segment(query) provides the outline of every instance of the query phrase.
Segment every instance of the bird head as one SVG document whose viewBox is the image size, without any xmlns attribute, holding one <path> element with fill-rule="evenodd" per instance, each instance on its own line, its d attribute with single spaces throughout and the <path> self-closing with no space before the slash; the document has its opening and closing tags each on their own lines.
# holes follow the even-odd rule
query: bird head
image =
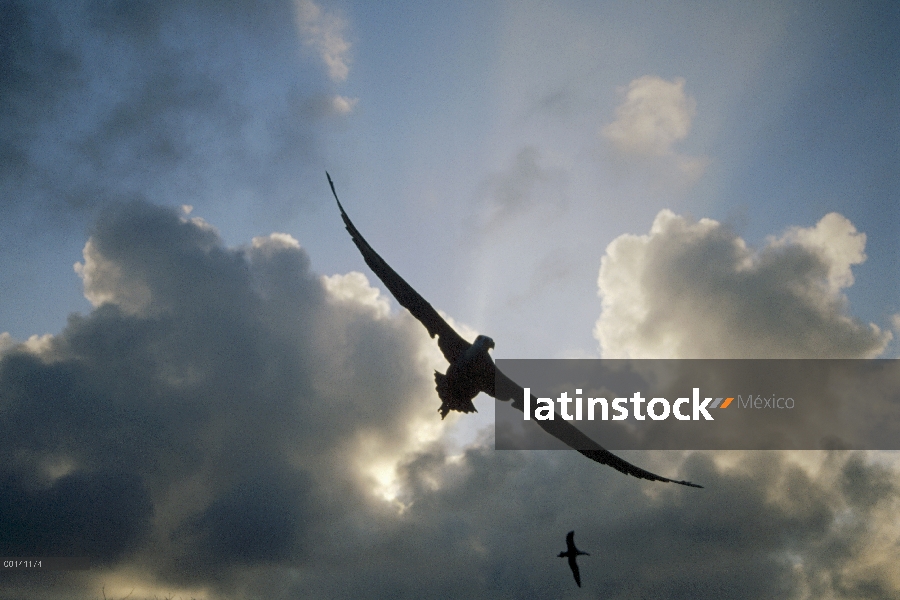
<svg viewBox="0 0 900 600">
<path fill-rule="evenodd" d="M 484 350 L 486 353 L 488 349 L 493 349 L 495 346 L 493 339 L 487 336 L 479 335 L 473 344 L 478 351 Z"/>
</svg>

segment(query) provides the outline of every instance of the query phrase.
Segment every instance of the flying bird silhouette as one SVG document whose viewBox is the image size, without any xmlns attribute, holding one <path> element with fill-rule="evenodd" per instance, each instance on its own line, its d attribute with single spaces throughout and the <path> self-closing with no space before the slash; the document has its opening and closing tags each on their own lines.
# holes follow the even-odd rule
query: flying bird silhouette
<svg viewBox="0 0 900 600">
<path fill-rule="evenodd" d="M 480 391 L 502 401 L 511 401 L 514 408 L 524 412 L 524 390 L 497 369 L 488 351 L 496 346 L 490 337 L 479 335 L 473 343 L 467 342 L 447 323 L 431 305 L 388 265 L 368 243 L 351 221 L 340 202 L 330 175 L 325 173 L 347 229 L 367 264 L 402 306 L 423 324 L 432 338 L 437 336 L 439 347 L 449 364 L 446 374 L 435 372 L 436 389 L 442 403 L 439 409 L 442 419 L 452 410 L 466 413 L 477 412 L 472 401 Z M 663 477 L 640 468 L 613 454 L 592 440 L 557 414 L 552 420 L 534 420 L 545 431 L 592 460 L 611 467 L 622 473 L 650 481 L 669 482 L 697 488 L 703 487 L 686 481 L 679 481 Z M 531 395 L 532 406 L 537 406 L 537 399 Z"/>
<path fill-rule="evenodd" d="M 571 568 L 575 581 L 579 588 L 581 584 L 579 568 L 576 561 L 577 555 L 589 555 L 589 553 L 578 550 L 575 546 L 573 541 L 574 535 L 574 531 L 570 531 L 566 537 L 567 550 L 559 553 L 558 557 L 567 557 L 569 566 Z"/>
</svg>

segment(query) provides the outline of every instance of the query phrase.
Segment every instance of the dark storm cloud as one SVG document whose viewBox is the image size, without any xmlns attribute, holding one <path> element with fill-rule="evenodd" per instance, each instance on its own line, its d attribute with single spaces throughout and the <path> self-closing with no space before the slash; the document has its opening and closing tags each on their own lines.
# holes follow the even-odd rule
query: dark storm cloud
<svg viewBox="0 0 900 600">
<path fill-rule="evenodd" d="M 842 468 L 840 482 L 841 490 L 851 505 L 859 507 L 865 510 L 869 510 L 879 502 L 889 498 L 896 490 L 896 485 L 892 479 L 892 475 L 889 470 L 865 464 L 859 455 L 853 455 Z"/>
<path fill-rule="evenodd" d="M 217 565 L 268 563 L 291 559 L 298 544 L 307 542 L 303 537 L 311 516 L 307 513 L 309 501 L 309 482 L 303 473 L 286 472 L 279 475 L 269 474 L 265 465 L 261 465 L 260 471 L 236 483 L 220 495 L 199 515 L 191 519 L 173 534 L 175 538 L 182 536 L 196 536 L 195 547 L 200 550 L 195 556 L 197 564 L 189 564 L 189 568 L 209 570 Z"/>
<path fill-rule="evenodd" d="M 77 473 L 60 478 L 47 489 L 31 489 L 14 474 L 0 475 L 0 552 L 4 556 L 36 557 L 61 556 L 89 557 L 93 565 L 110 564 L 144 541 L 149 530 L 152 507 L 148 493 L 140 478 L 132 474 L 99 471 L 92 473 Z"/>
<path fill-rule="evenodd" d="M 362 424 L 386 435 L 386 448 L 406 440 L 405 418 L 422 410 L 416 396 L 429 388 L 428 371 L 409 359 L 423 336 L 409 319 L 378 320 L 374 304 L 331 298 L 320 279 L 310 272 L 307 254 L 287 235 L 257 238 L 251 247 L 226 250 L 209 224 L 180 217 L 173 211 L 138 202 L 110 206 L 96 225 L 81 268 L 87 294 L 98 306 L 89 316 L 72 316 L 65 331 L 38 351 L 25 345 L 9 348 L 0 361 L 0 457 L 7 470 L 2 489 L 5 525 L 0 540 L 14 554 L 27 549 L 58 550 L 68 545 L 112 561 L 137 544 L 142 555 L 138 562 L 164 581 L 188 584 L 221 578 L 231 567 L 296 563 L 308 552 L 310 530 L 322 514 L 347 511 L 360 497 L 343 489 L 359 477 L 351 462 L 342 458 Z M 117 489 L 101 502 L 96 498 L 113 486 Z M 146 527 L 150 515 L 155 515 L 152 532 Z M 112 529 L 92 527 L 100 519 Z"/>
<path fill-rule="evenodd" d="M 866 528 L 891 521 L 887 510 L 898 493 L 895 485 L 874 505 L 860 510 L 833 485 L 849 471 L 858 471 L 863 486 L 881 481 L 887 471 L 864 463 L 859 455 L 834 454 L 817 477 L 776 453 L 733 453 L 740 465 L 720 471 L 708 455 L 696 454 L 688 460 L 680 474 L 708 485 L 704 491 L 636 484 L 612 474 L 597 473 L 584 459 L 571 453 L 515 453 L 473 447 L 455 463 L 437 449 L 412 457 L 400 470 L 408 509 L 399 517 L 374 523 L 380 535 L 344 549 L 340 564 L 366 567 L 341 569 L 311 556 L 312 574 L 295 592 L 305 598 L 325 594 L 340 597 L 579 597 L 585 589 L 595 597 L 618 599 L 646 597 L 716 599 L 796 598 L 806 589 L 816 589 L 815 597 L 851 598 L 861 590 L 871 590 L 860 597 L 892 597 L 890 544 L 875 545 Z M 592 554 L 580 564 L 584 589 L 575 589 L 566 563 L 555 558 L 566 531 L 576 529 L 580 548 Z"/>
<path fill-rule="evenodd" d="M 74 548 L 99 558 L 108 568 L 58 575 L 40 586 L 19 576 L 0 592 L 0 598 L 62 598 L 125 595 L 136 585 L 147 597 L 164 594 L 211 598 L 400 597 L 548 597 L 576 593 L 566 563 L 554 557 L 567 530 L 578 531 L 579 547 L 591 553 L 581 565 L 584 589 L 602 597 L 791 598 L 810 588 L 820 597 L 890 597 L 897 587 L 886 559 L 896 540 L 892 533 L 873 541 L 872 530 L 893 523 L 898 495 L 891 472 L 854 453 L 815 454 L 819 469 L 803 470 L 781 453 L 723 453 L 730 466 L 716 466 L 719 455 L 647 453 L 628 457 L 657 472 L 703 482 L 704 491 L 641 483 L 596 465 L 574 453 L 494 452 L 487 437 L 454 457 L 440 444 L 417 441 L 424 423 L 442 428 L 430 370 L 444 366 L 428 358 L 436 349 L 419 324 L 404 313 L 392 315 L 359 274 L 321 278 L 310 271 L 308 256 L 291 237 L 277 233 L 240 248 L 225 248 L 211 225 L 144 203 L 124 203 L 108 208 L 93 230 L 80 271 L 95 308 L 88 316 L 73 316 L 61 335 L 6 347 L 0 359 L 1 542 L 11 551 Z M 371 473 L 386 464 L 394 491 L 386 495 Z"/>
</svg>

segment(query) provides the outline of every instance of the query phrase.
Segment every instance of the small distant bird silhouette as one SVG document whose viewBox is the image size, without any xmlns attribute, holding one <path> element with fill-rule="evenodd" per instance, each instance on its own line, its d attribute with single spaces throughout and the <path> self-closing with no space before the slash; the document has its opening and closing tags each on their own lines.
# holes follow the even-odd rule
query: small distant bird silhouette
<svg viewBox="0 0 900 600">
<path fill-rule="evenodd" d="M 559 554 L 558 557 L 568 557 L 568 563 L 572 571 L 575 580 L 578 587 L 581 587 L 579 568 L 576 561 L 577 555 L 589 555 L 589 553 L 578 550 L 574 544 L 574 531 L 570 531 L 566 536 L 567 550 Z"/>
</svg>

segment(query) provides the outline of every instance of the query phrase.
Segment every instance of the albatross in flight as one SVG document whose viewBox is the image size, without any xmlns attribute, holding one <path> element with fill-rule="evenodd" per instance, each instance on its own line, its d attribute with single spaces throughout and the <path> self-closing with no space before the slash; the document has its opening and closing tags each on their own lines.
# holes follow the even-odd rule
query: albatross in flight
<svg viewBox="0 0 900 600">
<path fill-rule="evenodd" d="M 435 372 L 436 389 L 442 403 L 439 409 L 442 419 L 452 410 L 467 413 L 476 411 L 472 401 L 480 391 L 502 401 L 511 401 L 514 408 L 524 412 L 524 390 L 497 369 L 488 351 L 496 346 L 490 337 L 479 335 L 473 344 L 466 341 L 447 323 L 431 305 L 389 266 L 368 243 L 351 221 L 340 202 L 330 175 L 325 172 L 347 230 L 368 265 L 401 305 L 423 324 L 432 338 L 437 336 L 439 347 L 450 366 L 445 374 Z M 611 453 L 562 418 L 548 420 L 535 420 L 537 424 L 548 433 L 592 460 L 609 466 L 627 475 L 652 481 L 669 482 L 699 488 L 703 486 L 684 481 L 678 481 L 663 477 L 638 467 Z M 532 407 L 537 405 L 536 398 L 532 397 Z"/>
<path fill-rule="evenodd" d="M 568 533 L 566 537 L 567 550 L 559 553 L 558 557 L 568 557 L 568 563 L 572 571 L 575 580 L 578 587 L 581 587 L 579 568 L 576 561 L 577 555 L 589 555 L 589 553 L 578 550 L 574 544 L 574 530 Z"/>
</svg>

